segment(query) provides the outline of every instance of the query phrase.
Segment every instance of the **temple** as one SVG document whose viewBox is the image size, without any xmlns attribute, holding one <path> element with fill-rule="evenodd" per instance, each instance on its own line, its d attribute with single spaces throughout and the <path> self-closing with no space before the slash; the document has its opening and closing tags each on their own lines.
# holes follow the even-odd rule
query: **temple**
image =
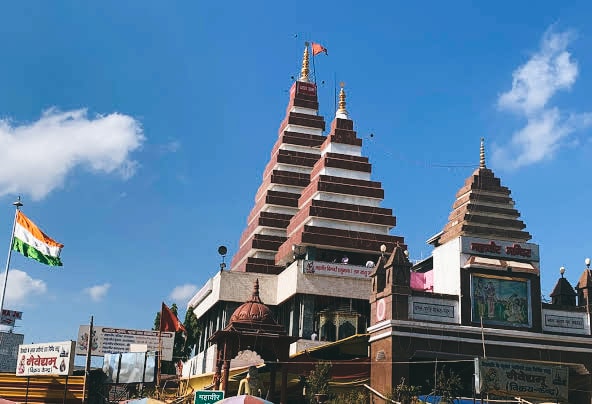
<svg viewBox="0 0 592 404">
<path fill-rule="evenodd" d="M 434 247 L 431 257 L 413 265 L 398 245 L 390 255 L 382 257 L 371 275 L 372 281 L 370 340 L 371 386 L 378 392 L 392 391 L 403 379 L 414 385 L 426 385 L 426 375 L 448 375 L 452 372 L 460 377 L 459 394 L 466 397 L 520 397 L 540 401 L 590 403 L 590 369 L 592 358 L 590 332 L 589 271 L 585 270 L 578 285 L 578 301 L 574 289 L 564 276 L 564 268 L 551 296 L 551 303 L 543 303 L 541 295 L 539 245 L 529 242 L 531 235 L 527 232 L 509 191 L 486 165 L 484 143 L 482 138 L 479 165 L 457 193 L 448 221 L 443 230 L 426 241 Z"/>
<path fill-rule="evenodd" d="M 262 299 L 274 314 L 277 321 L 295 341 L 289 346 L 291 354 L 366 332 L 369 322 L 370 272 L 379 258 L 381 245 L 392 251 L 396 244 L 403 244 L 403 238 L 389 234 L 396 223 L 392 210 L 380 206 L 385 194 L 381 184 L 371 178 L 372 168 L 368 158 L 362 155 L 362 141 L 356 134 L 353 121 L 347 109 L 345 87 L 341 86 L 338 108 L 326 135 L 324 118 L 318 114 L 317 86 L 309 78 L 309 46 L 304 51 L 300 76 L 292 85 L 285 117 L 280 123 L 278 137 L 264 170 L 262 182 L 256 193 L 254 204 L 228 270 L 221 271 L 209 280 L 187 304 L 193 308 L 203 331 L 196 348 L 196 355 L 185 368 L 193 375 L 214 372 L 217 360 L 217 346 L 208 342 L 211 337 L 226 326 L 233 312 L 248 298 L 251 285 L 258 279 Z"/>
<path fill-rule="evenodd" d="M 280 123 L 277 138 L 228 271 L 223 267 L 187 303 L 198 319 L 201 332 L 194 357 L 182 368 L 185 377 L 203 382 L 198 388 L 221 388 L 228 392 L 238 385 L 232 374 L 247 366 L 267 364 L 271 368 L 268 390 L 284 403 L 290 401 L 289 372 L 300 372 L 304 378 L 312 357 L 350 361 L 359 385 L 371 392 L 374 402 L 381 403 L 403 381 L 433 394 L 434 374 L 452 372 L 460 377 L 459 394 L 468 397 L 523 397 L 534 401 L 590 403 L 592 354 L 590 322 L 592 283 L 589 261 L 575 288 L 566 280 L 563 269 L 548 303 L 542 301 L 539 244 L 533 243 L 509 190 L 486 164 L 485 141 L 481 139 L 478 165 L 458 191 L 443 229 L 426 241 L 434 249 L 428 258 L 411 263 L 404 239 L 391 233 L 397 222 L 392 210 L 381 206 L 384 196 L 382 184 L 372 178 L 372 164 L 362 153 L 362 140 L 357 137 L 348 107 L 345 85 L 341 85 L 337 110 L 326 134 L 325 121 L 319 114 L 317 87 L 309 78 L 309 47 L 305 46 L 299 78 L 292 85 L 284 119 Z M 231 342 L 237 330 L 253 335 L 274 335 L 277 345 L 265 344 L 257 353 Z M 347 378 L 347 367 L 340 367 L 339 377 Z M 256 305 L 258 313 L 246 312 Z M 277 383 L 275 372 L 282 375 Z"/>
</svg>

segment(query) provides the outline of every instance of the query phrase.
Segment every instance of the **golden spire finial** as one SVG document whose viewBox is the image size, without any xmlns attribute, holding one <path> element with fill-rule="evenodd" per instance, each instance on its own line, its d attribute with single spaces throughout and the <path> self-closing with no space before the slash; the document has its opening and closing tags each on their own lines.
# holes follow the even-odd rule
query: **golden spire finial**
<svg viewBox="0 0 592 404">
<path fill-rule="evenodd" d="M 480 149 L 480 163 L 479 168 L 482 169 L 486 168 L 485 159 L 485 154 L 484 139 L 482 136 L 481 140 Z"/>
<path fill-rule="evenodd" d="M 338 109 L 336 112 L 336 117 L 343 119 L 349 119 L 348 114 L 346 108 L 346 94 L 344 89 L 345 83 L 340 81 L 340 85 L 341 89 L 339 94 L 339 98 Z"/>
<path fill-rule="evenodd" d="M 305 49 L 304 51 L 302 64 L 300 77 L 298 81 L 305 82 L 309 82 L 309 49 L 308 51 L 309 43 L 305 41 Z"/>
</svg>

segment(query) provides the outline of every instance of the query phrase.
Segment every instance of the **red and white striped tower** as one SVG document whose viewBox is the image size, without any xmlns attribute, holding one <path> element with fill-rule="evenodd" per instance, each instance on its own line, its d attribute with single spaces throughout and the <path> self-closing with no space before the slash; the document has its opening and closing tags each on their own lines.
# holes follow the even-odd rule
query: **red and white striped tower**
<svg viewBox="0 0 592 404">
<path fill-rule="evenodd" d="M 318 115 L 317 85 L 309 80 L 309 48 L 307 43 L 304 52 L 300 77 L 292 86 L 290 92 L 290 100 L 286 110 L 286 115 L 279 128 L 279 137 L 271 152 L 271 158 L 264 171 L 262 183 L 257 192 L 254 206 L 247 219 L 247 226 L 240 239 L 238 252 L 233 257 L 230 269 L 234 271 L 269 273 L 279 273 L 284 268 L 275 265 L 275 256 L 279 246 L 286 241 L 286 229 L 291 219 L 298 211 L 298 200 L 303 189 L 309 184 L 310 173 L 320 154 L 320 146 L 325 140 L 323 133 L 325 126 L 324 118 Z"/>
<path fill-rule="evenodd" d="M 303 190 L 298 202 L 298 212 L 291 220 L 287 230 L 288 239 L 282 244 L 276 256 L 276 264 L 283 265 L 293 258 L 293 245 L 312 246 L 320 249 L 378 255 L 382 244 L 387 245 L 387 250 L 392 251 L 396 242 L 403 244 L 403 237 L 389 235 L 390 231 L 397 222 L 390 209 L 379 207 L 385 195 L 380 182 L 371 181 L 371 165 L 367 157 L 361 156 L 362 140 L 357 137 L 346 109 L 346 95 L 342 84 L 339 99 L 339 107 L 329 133 L 320 148 L 320 157 L 310 173 L 310 184 Z"/>
</svg>

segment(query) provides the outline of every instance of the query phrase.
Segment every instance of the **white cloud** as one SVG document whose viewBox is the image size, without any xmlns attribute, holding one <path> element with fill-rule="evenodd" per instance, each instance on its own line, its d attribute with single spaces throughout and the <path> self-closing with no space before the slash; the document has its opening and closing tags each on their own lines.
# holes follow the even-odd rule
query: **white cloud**
<svg viewBox="0 0 592 404">
<path fill-rule="evenodd" d="M 570 32 L 558 33 L 548 30 L 543 36 L 540 49 L 523 65 L 517 68 L 513 73 L 512 89 L 499 97 L 498 103 L 500 107 L 518 111 L 526 114 L 542 109 L 558 90 L 569 89 L 575 83 L 578 73 L 578 67 L 577 62 L 571 60 L 571 55 L 566 49 L 574 35 Z"/>
<path fill-rule="evenodd" d="M 117 113 L 101 116 L 89 117 L 86 109 L 63 111 L 51 109 L 44 112 L 38 121 L 15 126 L 9 119 L 0 120 L 0 196 L 8 194 L 28 194 L 34 199 L 40 199 L 63 184 L 65 178 L 75 167 L 82 166 L 99 173 L 114 173 L 126 179 L 133 175 L 138 163 L 130 159 L 130 153 L 140 147 L 144 139 L 141 126 L 138 121 L 129 116 Z"/>
<path fill-rule="evenodd" d="M 552 156 L 564 143 L 570 134 L 592 125 L 592 113 L 575 113 L 565 114 L 556 107 L 549 107 L 548 103 L 559 90 L 569 90 L 575 83 L 579 72 L 577 62 L 573 60 L 567 48 L 574 36 L 572 32 L 557 33 L 551 28 L 543 36 L 539 50 L 523 65 L 518 67 L 513 73 L 512 89 L 498 97 L 498 106 L 502 109 L 514 112 L 526 119 L 526 126 L 514 133 L 509 144 L 499 147 L 494 147 L 493 159 L 498 163 L 515 168 L 535 163 Z"/>
<path fill-rule="evenodd" d="M 516 168 L 522 166 L 532 164 L 553 156 L 556 151 L 563 145 L 562 141 L 572 133 L 592 125 L 592 113 L 573 114 L 566 117 L 562 117 L 558 108 L 550 108 L 528 118 L 526 126 L 513 134 L 510 144 L 503 147 L 494 147 L 492 159 L 499 164 Z M 575 140 L 570 144 L 578 144 Z"/>
<path fill-rule="evenodd" d="M 183 284 L 185 285 L 176 286 L 173 290 L 170 295 L 170 299 L 176 302 L 185 303 L 196 293 L 198 289 L 196 285 L 190 284 Z"/>
<path fill-rule="evenodd" d="M 11 269 L 8 273 L 8 280 L 6 290 L 5 302 L 4 307 L 6 308 L 13 309 L 27 303 L 27 300 L 46 293 L 47 289 L 46 283 L 42 280 L 33 278 L 23 271 L 16 269 Z M 3 283 L 5 272 L 2 272 L 1 276 L 0 287 Z"/>
<path fill-rule="evenodd" d="M 104 298 L 111 286 L 109 283 L 106 283 L 101 285 L 97 285 L 84 289 L 84 293 L 88 294 L 93 301 L 98 302 L 102 300 Z"/>
</svg>

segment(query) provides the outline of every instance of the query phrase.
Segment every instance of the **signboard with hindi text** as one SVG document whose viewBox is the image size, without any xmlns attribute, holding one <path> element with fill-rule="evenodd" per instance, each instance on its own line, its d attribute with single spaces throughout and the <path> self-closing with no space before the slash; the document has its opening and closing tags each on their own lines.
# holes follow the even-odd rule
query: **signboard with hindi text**
<svg viewBox="0 0 592 404">
<path fill-rule="evenodd" d="M 195 399 L 194 404 L 211 404 L 215 403 L 220 400 L 224 399 L 224 391 L 206 390 L 195 391 Z"/>
<path fill-rule="evenodd" d="M 92 356 L 103 356 L 109 353 L 119 353 L 130 352 L 130 346 L 133 344 L 143 344 L 147 346 L 148 351 L 158 351 L 159 345 L 159 332 L 150 330 L 140 330 L 116 328 L 100 326 L 93 326 L 92 351 Z M 162 352 L 162 360 L 171 361 L 172 358 L 175 332 L 162 332 L 161 340 Z M 79 328 L 76 351 L 76 355 L 86 355 L 89 342 L 89 325 L 81 325 Z"/>
<path fill-rule="evenodd" d="M 575 312 L 567 310 L 558 310 L 542 309 L 543 324 L 542 325 L 543 331 L 551 332 L 576 334 L 585 335 L 590 335 L 590 323 L 588 313 L 584 312 Z"/>
<path fill-rule="evenodd" d="M 569 369 L 564 366 L 544 364 L 522 361 L 512 361 L 478 358 L 475 362 L 475 385 L 477 393 L 486 394 L 493 394 L 513 397 L 532 398 L 555 401 L 568 402 L 568 377 Z"/>
<path fill-rule="evenodd" d="M 22 318 L 22 312 L 13 310 L 3 309 L 0 318 L 0 325 L 13 326 L 15 325 L 15 321 L 17 320 L 21 320 Z"/>
<path fill-rule="evenodd" d="M 317 89 L 316 84 L 312 83 L 296 81 L 296 94 L 299 95 L 316 96 L 317 92 Z"/>
<path fill-rule="evenodd" d="M 70 375 L 73 369 L 75 341 L 65 341 L 63 342 L 42 343 L 38 344 L 19 345 L 18 352 L 16 376 L 36 376 L 59 375 Z"/>
<path fill-rule="evenodd" d="M 530 243 L 519 243 L 507 241 L 494 240 L 463 236 L 461 239 L 461 253 L 470 254 L 504 259 L 517 260 L 523 260 L 533 262 L 539 262 L 539 245 Z"/>
<path fill-rule="evenodd" d="M 358 278 L 368 278 L 373 269 L 365 266 L 352 265 L 346 264 L 322 262 L 323 261 L 304 261 L 303 267 L 303 271 L 305 274 L 324 275 L 345 277 Z"/>
<path fill-rule="evenodd" d="M 412 296 L 409 300 L 409 312 L 413 320 L 422 320 L 455 323 L 460 323 L 459 303 L 458 300 L 446 300 L 438 298 L 433 298 L 421 296 Z"/>
</svg>

